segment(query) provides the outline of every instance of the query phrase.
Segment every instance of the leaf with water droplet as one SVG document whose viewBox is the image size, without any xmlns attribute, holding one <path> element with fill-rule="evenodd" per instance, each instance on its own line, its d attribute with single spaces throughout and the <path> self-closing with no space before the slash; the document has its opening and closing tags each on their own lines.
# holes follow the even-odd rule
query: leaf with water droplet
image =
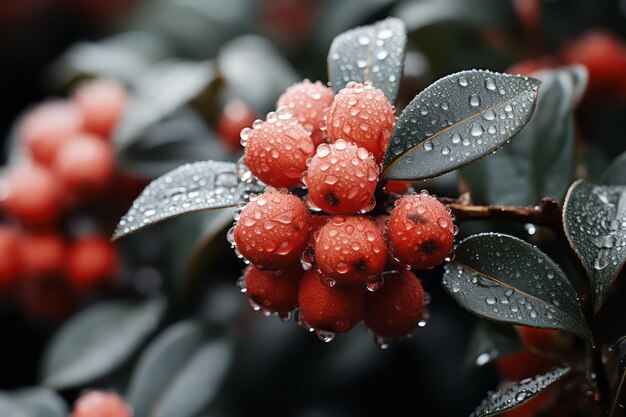
<svg viewBox="0 0 626 417">
<path fill-rule="evenodd" d="M 600 183 L 607 185 L 626 185 L 626 151 L 614 159 L 604 172 L 600 181 Z"/>
<path fill-rule="evenodd" d="M 468 368 L 484 365 L 490 363 L 500 357 L 506 356 L 517 352 L 523 349 L 523 345 L 519 334 L 512 325 L 506 325 L 489 321 L 480 321 L 476 326 L 471 337 L 468 347 L 465 361 Z"/>
<path fill-rule="evenodd" d="M 512 236 L 494 233 L 487 233 L 472 236 L 460 242 L 456 248 L 454 260 L 445 265 L 445 271 L 442 283 L 446 291 L 460 306 L 481 317 L 498 322 L 516 324 L 539 328 L 556 329 L 571 332 L 591 342 L 592 336 L 581 310 L 575 290 L 558 265 L 536 247 Z"/>
<path fill-rule="evenodd" d="M 371 82 L 373 86 L 382 90 L 391 103 L 395 102 L 403 70 L 406 47 L 406 30 L 403 22 L 396 18 L 388 18 L 370 25 L 354 28 L 339 35 L 333 40 L 328 55 L 328 67 L 329 79 L 335 92 L 339 91 L 352 81 L 357 82 Z"/>
<path fill-rule="evenodd" d="M 575 137 L 574 118 L 574 111 L 586 88 L 587 74 L 585 67 L 578 65 L 559 69 L 551 69 L 536 73 L 535 77 L 542 82 L 535 114 L 513 142 L 504 147 L 494 154 L 461 169 L 461 174 L 468 184 L 472 195 L 472 200 L 478 204 L 522 205 L 537 204 L 545 197 L 563 199 L 574 177 L 574 141 Z"/>
<path fill-rule="evenodd" d="M 195 416 L 214 399 L 232 363 L 232 345 L 228 339 L 221 335 L 207 331 L 200 323 L 193 321 L 184 321 L 175 324 L 163 331 L 146 349 L 141 356 L 131 378 L 127 399 L 133 409 L 135 417 L 160 417 L 167 416 L 188 417 Z"/>
<path fill-rule="evenodd" d="M 563 213 L 563 223 L 568 240 L 582 262 L 591 282 L 594 308 L 596 312 L 600 309 L 613 283 L 626 261 L 626 186 L 609 186 L 597 185 L 580 180 L 571 185 L 566 197 Z"/>
<path fill-rule="evenodd" d="M 516 384 L 511 385 L 500 391 L 490 393 L 474 411 L 469 417 L 485 417 L 499 414 L 503 412 L 517 407 L 525 403 L 533 398 L 551 385 L 558 381 L 571 370 L 568 368 L 556 368 L 550 372 L 527 379 Z"/>
<path fill-rule="evenodd" d="M 148 185 L 135 201 L 128 212 L 122 217 L 112 238 L 116 239 L 167 219 L 194 212 L 229 207 L 237 205 L 247 191 L 246 184 L 239 181 L 236 163 L 212 161 L 205 161 L 184 165 L 158 178 Z"/>
<path fill-rule="evenodd" d="M 532 78 L 495 73 L 481 70 L 471 70 L 449 75 L 432 84 L 414 98 L 401 114 L 393 131 L 384 159 L 384 169 L 383 174 L 386 179 L 416 180 L 435 177 L 470 163 L 496 150 L 514 137 L 526 125 L 534 111 L 540 82 Z M 447 154 L 441 151 L 446 147 L 451 150 Z M 444 101 L 447 105 L 447 111 L 441 105 Z M 461 135 L 461 142 L 456 135 Z"/>
</svg>

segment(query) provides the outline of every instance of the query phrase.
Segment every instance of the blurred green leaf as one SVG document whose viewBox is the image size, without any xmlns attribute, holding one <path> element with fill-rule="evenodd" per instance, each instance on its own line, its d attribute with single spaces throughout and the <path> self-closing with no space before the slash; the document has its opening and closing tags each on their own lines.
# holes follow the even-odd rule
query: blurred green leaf
<svg viewBox="0 0 626 417">
<path fill-rule="evenodd" d="M 565 202 L 563 213 L 563 223 L 568 240 L 582 262 L 591 282 L 593 297 L 594 308 L 596 312 L 600 309 L 611 288 L 612 284 L 618 275 L 626 260 L 626 186 L 600 186 L 580 180 L 570 186 Z"/>
<path fill-rule="evenodd" d="M 573 66 L 560 69 L 541 71 L 534 76 L 542 82 L 535 114 L 513 142 L 504 147 L 494 154 L 462 169 L 462 175 L 469 185 L 473 201 L 480 204 L 524 205 L 537 204 L 545 197 L 563 198 L 574 177 L 574 142 L 575 138 L 574 111 L 585 90 L 587 81 L 587 70 L 581 66 Z"/>
<path fill-rule="evenodd" d="M 505 325 L 488 321 L 481 321 L 476 326 L 469 342 L 469 346 L 467 351 L 466 362 L 468 368 L 485 365 L 501 357 L 515 353 L 523 349 L 523 345 L 519 334 L 512 325 Z"/>
<path fill-rule="evenodd" d="M 8 417 L 66 417 L 69 412 L 65 403 L 61 397 L 55 392 L 46 388 L 38 387 L 36 388 L 29 388 L 13 392 L 6 392 L 0 393 L 0 415 Z"/>
<path fill-rule="evenodd" d="M 402 76 L 406 49 L 406 30 L 402 21 L 395 18 L 388 18 L 371 25 L 354 28 L 337 36 L 331 44 L 327 59 L 329 78 L 335 93 L 342 89 L 350 82 L 371 82 L 373 86 L 382 90 L 391 103 L 395 102 Z"/>
<path fill-rule="evenodd" d="M 42 378 L 45 385 L 60 389 L 74 387 L 90 382 L 105 375 L 120 366 L 137 348 L 156 327 L 165 309 L 165 303 L 163 299 L 158 298 L 142 302 L 136 302 L 124 300 L 107 301 L 91 306 L 79 313 L 64 324 L 51 341 L 45 352 L 42 369 Z"/>
<path fill-rule="evenodd" d="M 626 151 L 612 161 L 610 165 L 605 170 L 600 181 L 600 183 L 607 185 L 626 185 Z"/>
<path fill-rule="evenodd" d="M 446 291 L 459 305 L 475 315 L 498 322 L 523 325 L 532 327 L 564 330 L 575 334 L 591 342 L 592 336 L 581 310 L 575 290 L 559 266 L 546 255 L 537 248 L 515 237 L 493 233 L 472 235 L 459 243 L 455 250 L 455 259 L 445 265 L 445 271 L 442 283 Z"/>
<path fill-rule="evenodd" d="M 167 417 L 171 416 L 184 417 L 193 417 L 211 402 L 216 396 L 232 362 L 232 347 L 229 341 L 222 336 L 212 335 L 204 329 L 200 323 L 190 321 L 176 323 L 164 331 L 143 353 L 132 377 L 127 399 L 134 410 L 134 417 Z"/>
<path fill-rule="evenodd" d="M 521 130 L 532 116 L 537 98 L 538 81 L 531 78 L 476 70 L 470 70 L 446 76 L 428 87 L 414 98 L 401 114 L 394 129 L 385 155 L 383 176 L 387 179 L 416 180 L 435 177 L 467 164 L 494 151 L 509 141 Z"/>
<path fill-rule="evenodd" d="M 511 385 L 501 391 L 489 393 L 487 397 L 469 417 L 485 417 L 500 414 L 505 411 L 515 408 L 527 402 L 537 395 L 542 391 L 559 380 L 569 372 L 570 368 L 558 368 L 545 374 L 536 376 L 534 378 L 520 382 L 521 383 Z"/>
</svg>

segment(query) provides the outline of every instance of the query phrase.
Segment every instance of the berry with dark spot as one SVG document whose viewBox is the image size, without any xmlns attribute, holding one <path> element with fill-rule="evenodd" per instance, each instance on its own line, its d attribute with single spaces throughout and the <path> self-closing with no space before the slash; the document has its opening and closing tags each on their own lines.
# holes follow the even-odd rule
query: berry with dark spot
<svg viewBox="0 0 626 417">
<path fill-rule="evenodd" d="M 323 274 L 335 280 L 339 285 L 359 285 L 378 279 L 384 270 L 387 257 L 386 243 L 383 235 L 373 219 L 363 216 L 334 216 L 320 231 L 315 246 L 315 262 Z"/>
<path fill-rule="evenodd" d="M 332 286 L 327 283 L 331 280 L 313 269 L 306 272 L 300 283 L 298 293 L 298 302 L 301 319 L 309 326 L 317 330 L 336 332 L 346 332 L 356 325 L 362 319 L 363 309 L 363 289 L 354 287 Z"/>
<path fill-rule="evenodd" d="M 366 293 L 364 301 L 364 322 L 376 335 L 386 338 L 403 338 L 410 334 L 418 325 L 423 318 L 425 310 L 425 304 L 424 291 L 418 278 L 412 272 L 404 270 L 385 275 L 384 284 L 377 291 Z"/>
<path fill-rule="evenodd" d="M 374 196 L 379 174 L 378 166 L 368 151 L 341 139 L 330 145 L 326 144 L 320 145 L 310 162 L 305 176 L 308 189 L 308 196 L 312 204 L 330 214 L 350 214 L 362 211 L 368 211 L 373 208 Z"/>
<path fill-rule="evenodd" d="M 277 313 L 280 315 L 286 315 L 297 307 L 297 298 L 299 282 L 304 272 L 299 262 L 288 267 L 275 271 L 260 270 L 253 266 L 249 266 L 246 270 L 243 277 L 246 294 L 251 301 L 256 305 L 272 313 Z"/>
<path fill-rule="evenodd" d="M 71 417 L 132 417 L 132 410 L 118 394 L 100 391 L 91 391 L 81 396 L 76 402 Z"/>
<path fill-rule="evenodd" d="M 380 162 L 387 148 L 390 136 L 396 122 L 393 107 L 381 90 L 371 86 L 362 84 L 353 84 L 339 91 L 327 113 L 326 125 L 329 138 L 332 142 L 342 139 L 355 143 L 371 152 L 376 160 Z"/>
<path fill-rule="evenodd" d="M 263 182 L 274 187 L 294 187 L 300 184 L 302 173 L 307 170 L 306 162 L 312 155 L 315 149 L 309 132 L 297 122 L 297 121 L 288 111 L 270 112 L 265 122 L 255 121 L 252 128 L 243 129 L 241 133 L 242 143 L 245 143 L 245 162 L 250 171 Z"/>
<path fill-rule="evenodd" d="M 326 141 L 327 137 L 326 132 L 322 129 L 324 122 L 323 118 L 325 112 L 332 104 L 334 95 L 332 89 L 324 85 L 319 80 L 314 83 L 307 79 L 291 86 L 280 96 L 276 104 L 277 108 L 284 106 L 291 112 L 298 121 L 307 131 L 311 132 L 311 138 L 316 146 Z"/>
<path fill-rule="evenodd" d="M 388 224 L 388 237 L 392 254 L 400 261 L 417 269 L 427 269 L 442 263 L 449 254 L 452 248 L 454 240 L 454 227 L 452 219 L 446 207 L 434 198 L 426 194 L 412 194 L 396 201 L 396 205 L 390 216 Z"/>
<path fill-rule="evenodd" d="M 239 253 L 260 269 L 279 269 L 290 265 L 298 261 L 302 252 L 308 243 L 311 227 L 311 217 L 305 205 L 297 196 L 276 190 L 269 190 L 250 201 L 243 209 L 237 223 L 234 228 L 234 242 Z"/>
</svg>

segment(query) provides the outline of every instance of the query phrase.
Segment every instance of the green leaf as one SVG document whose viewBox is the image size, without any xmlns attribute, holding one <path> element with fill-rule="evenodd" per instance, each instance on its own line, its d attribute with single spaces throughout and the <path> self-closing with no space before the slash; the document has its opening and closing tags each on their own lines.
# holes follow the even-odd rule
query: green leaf
<svg viewBox="0 0 626 417">
<path fill-rule="evenodd" d="M 517 352 L 523 349 L 523 345 L 519 334 L 512 325 L 504 325 L 488 321 L 481 321 L 477 325 L 470 340 L 466 358 L 467 367 L 482 366 L 495 360 L 500 357 L 509 355 Z"/>
<path fill-rule="evenodd" d="M 239 181 L 236 164 L 228 162 L 206 161 L 190 164 L 186 164 L 158 178 L 148 185 L 135 201 L 130 209 L 121 219 L 112 237 L 116 239 L 162 221 L 188 213 L 234 206 L 240 202 L 247 189 L 245 183 Z"/>
<path fill-rule="evenodd" d="M 90 382 L 111 372 L 124 362 L 156 327 L 165 308 L 165 301 L 159 298 L 142 302 L 123 301 L 119 300 L 102 302 L 84 310 L 65 323 L 51 341 L 44 355 L 42 375 L 45 385 L 60 389 L 74 387 Z"/>
<path fill-rule="evenodd" d="M 471 69 L 444 77 L 428 87 L 413 99 L 401 114 L 393 131 L 384 160 L 383 176 L 387 179 L 418 180 L 437 176 L 467 164 L 496 150 L 514 137 L 527 123 L 534 111 L 539 81 L 531 78 Z"/>
<path fill-rule="evenodd" d="M 350 82 L 371 82 L 373 86 L 382 90 L 390 102 L 394 103 L 396 98 L 403 71 L 406 48 L 406 30 L 403 22 L 396 18 L 388 18 L 370 25 L 354 28 L 337 36 L 332 43 L 328 55 L 328 67 L 329 79 L 335 92 L 337 92 L 343 88 Z"/>
<path fill-rule="evenodd" d="M 530 379 L 525 380 L 517 384 L 514 384 L 500 391 L 490 393 L 469 417 L 483 417 L 495 415 L 522 405 L 559 380 L 569 372 L 570 368 L 558 368 L 545 374 L 536 376 Z"/>
<path fill-rule="evenodd" d="M 442 283 L 446 291 L 460 306 L 481 317 L 498 322 L 517 324 L 540 328 L 564 330 L 575 334 L 591 342 L 592 336 L 581 310 L 575 290 L 557 264 L 537 248 L 515 237 L 494 233 L 472 235 L 459 243 L 455 250 L 455 259 L 446 265 Z"/>
<path fill-rule="evenodd" d="M 214 399 L 232 363 L 232 345 L 223 337 L 212 337 L 198 322 L 186 321 L 175 324 L 164 331 L 146 350 L 142 355 L 131 379 L 129 391 L 127 397 L 129 404 L 134 408 L 134 417 L 166 417 L 170 416 L 185 417 L 193 417 Z"/>
<path fill-rule="evenodd" d="M 626 185 L 626 151 L 612 161 L 610 165 L 606 169 L 603 174 L 600 183 L 607 185 Z"/>
<path fill-rule="evenodd" d="M 69 412 L 65 403 L 61 397 L 55 392 L 47 388 L 39 387 L 34 388 L 29 388 L 13 392 L 8 392 L 0 393 L 0 415 L 10 417 L 66 417 Z"/>
<path fill-rule="evenodd" d="M 587 74 L 586 68 L 578 65 L 561 69 L 541 71 L 534 76 L 542 82 L 535 114 L 513 142 L 504 147 L 495 154 L 461 169 L 462 175 L 469 185 L 473 201 L 479 204 L 526 205 L 539 203 L 543 197 L 563 198 L 574 177 L 574 142 L 575 138 L 574 111 L 586 88 Z"/>
<path fill-rule="evenodd" d="M 570 244 L 582 262 L 591 282 L 594 308 L 596 312 L 600 309 L 613 283 L 626 261 L 626 186 L 609 186 L 597 185 L 580 180 L 570 186 L 565 202 L 563 213 L 563 219 L 565 231 Z"/>
</svg>

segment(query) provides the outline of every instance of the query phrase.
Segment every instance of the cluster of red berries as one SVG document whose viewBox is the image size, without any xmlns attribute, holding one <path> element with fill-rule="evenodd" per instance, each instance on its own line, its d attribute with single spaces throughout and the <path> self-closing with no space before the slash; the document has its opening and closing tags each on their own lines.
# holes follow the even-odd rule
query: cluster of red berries
<svg viewBox="0 0 626 417">
<path fill-rule="evenodd" d="M 53 100 L 40 104 L 28 112 L 20 122 L 17 132 L 18 143 L 12 161 L 0 178 L 0 250 L 4 254 L 0 259 L 0 295 L 17 293 L 27 311 L 38 317 L 58 317 L 67 313 L 75 294 L 92 291 L 110 283 L 118 272 L 118 254 L 106 235 L 108 225 L 103 225 L 98 213 L 98 201 L 110 194 L 116 173 L 114 152 L 110 137 L 125 108 L 128 94 L 123 86 L 113 80 L 96 80 L 80 86 L 70 100 Z"/>
<path fill-rule="evenodd" d="M 252 264 L 246 270 L 239 283 L 256 309 L 286 317 L 297 308 L 300 323 L 325 340 L 331 340 L 335 332 L 347 332 L 362 320 L 381 339 L 404 338 L 425 319 L 426 299 L 421 283 L 409 269 L 429 269 L 443 262 L 452 249 L 456 227 L 448 209 L 426 192 L 406 194 L 408 185 L 402 182 L 394 184 L 390 194 L 378 193 L 380 165 L 396 121 L 393 108 L 382 91 L 369 85 L 351 83 L 334 96 L 331 89 L 321 83 L 306 80 L 291 87 L 279 98 L 276 112 L 269 113 L 265 121 L 258 120 L 241 132 L 245 165 L 256 178 L 269 186 L 263 194 L 253 196 L 236 214 L 236 224 L 229 233 L 229 239 L 239 254 Z M 396 200 L 391 213 L 375 212 L 378 199 Z"/>
</svg>

